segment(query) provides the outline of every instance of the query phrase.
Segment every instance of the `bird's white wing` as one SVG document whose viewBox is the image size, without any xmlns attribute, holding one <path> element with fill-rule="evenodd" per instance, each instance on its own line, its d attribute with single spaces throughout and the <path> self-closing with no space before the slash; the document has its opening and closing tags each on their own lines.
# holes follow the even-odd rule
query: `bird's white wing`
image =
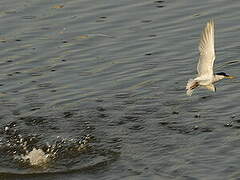
<svg viewBox="0 0 240 180">
<path fill-rule="evenodd" d="M 214 24 L 213 20 L 210 20 L 207 24 L 203 30 L 200 41 L 199 48 L 200 54 L 199 61 L 197 67 L 198 75 L 202 77 L 209 78 L 213 76 L 213 66 L 215 58 L 214 41 Z"/>
</svg>

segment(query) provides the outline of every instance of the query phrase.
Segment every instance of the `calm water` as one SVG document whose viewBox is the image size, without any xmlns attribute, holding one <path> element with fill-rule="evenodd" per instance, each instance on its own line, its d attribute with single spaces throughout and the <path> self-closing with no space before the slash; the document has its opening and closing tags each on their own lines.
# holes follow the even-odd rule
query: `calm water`
<svg viewBox="0 0 240 180">
<path fill-rule="evenodd" d="M 218 71 L 224 71 L 232 75 L 239 76 L 240 60 L 239 52 L 240 46 L 239 36 L 240 30 L 240 1 L 210 0 L 155 1 L 149 0 L 102 0 L 98 1 L 88 0 L 54 0 L 48 1 L 36 0 L 32 1 L 2 0 L 0 6 L 0 112 L 1 125 L 0 132 L 0 179 L 33 180 L 51 180 L 106 179 L 110 180 L 125 179 L 162 179 L 194 180 L 199 179 L 240 179 L 240 143 L 239 80 L 225 80 L 217 84 L 217 92 L 213 93 L 202 89 L 194 92 L 192 98 L 185 95 L 185 86 L 188 79 L 194 76 L 198 59 L 198 44 L 201 30 L 209 19 L 214 18 L 216 25 L 216 66 Z M 43 166 L 31 166 L 30 159 L 26 160 L 33 148 L 42 150 L 50 160 Z"/>
</svg>

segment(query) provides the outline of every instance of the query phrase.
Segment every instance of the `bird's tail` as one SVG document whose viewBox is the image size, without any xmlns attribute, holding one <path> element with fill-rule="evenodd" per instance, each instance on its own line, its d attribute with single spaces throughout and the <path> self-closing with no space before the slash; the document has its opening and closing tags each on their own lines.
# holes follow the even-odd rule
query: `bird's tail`
<svg viewBox="0 0 240 180">
<path fill-rule="evenodd" d="M 193 79 L 189 79 L 187 84 L 186 87 L 187 92 L 185 93 L 189 96 L 191 96 L 195 88 L 199 86 L 199 85 L 198 81 L 197 81 Z"/>
</svg>

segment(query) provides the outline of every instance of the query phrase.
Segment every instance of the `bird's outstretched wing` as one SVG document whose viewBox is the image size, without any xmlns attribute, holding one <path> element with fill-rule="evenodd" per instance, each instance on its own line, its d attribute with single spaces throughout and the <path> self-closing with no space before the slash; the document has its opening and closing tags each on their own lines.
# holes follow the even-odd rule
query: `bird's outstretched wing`
<svg viewBox="0 0 240 180">
<path fill-rule="evenodd" d="M 197 67 L 198 75 L 207 79 L 207 78 L 213 76 L 213 66 L 215 58 L 214 41 L 214 24 L 213 20 L 210 20 L 207 24 L 203 30 L 200 41 L 199 48 L 200 54 L 199 61 Z"/>
</svg>

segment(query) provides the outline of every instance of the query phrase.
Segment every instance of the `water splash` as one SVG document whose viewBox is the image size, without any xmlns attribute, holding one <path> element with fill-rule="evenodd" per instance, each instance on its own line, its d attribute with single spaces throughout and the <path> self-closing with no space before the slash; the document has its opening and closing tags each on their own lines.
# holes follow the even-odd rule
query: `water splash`
<svg viewBox="0 0 240 180">
<path fill-rule="evenodd" d="M 38 135 L 24 135 L 20 134 L 18 130 L 16 130 L 16 124 L 11 124 L 3 127 L 3 139 L 1 139 L 0 150 L 5 151 L 8 155 L 13 157 L 13 159 L 19 162 L 31 167 L 44 168 L 48 167 L 50 162 L 54 162 L 57 158 L 61 157 L 75 154 L 77 155 L 87 149 L 90 140 L 91 140 L 92 136 L 88 134 L 79 138 L 65 138 L 58 136 L 53 142 L 49 143 L 41 143 Z"/>
<path fill-rule="evenodd" d="M 112 162 L 119 158 L 120 153 L 112 150 L 113 146 L 106 146 L 100 139 L 95 139 L 95 136 L 98 137 L 96 132 L 92 131 L 96 129 L 89 124 L 91 123 L 85 122 L 78 127 L 78 131 L 70 137 L 68 133 L 66 138 L 62 130 L 56 131 L 53 121 L 46 117 L 21 117 L 20 121 L 12 121 L 4 125 L 0 129 L 0 139 L 1 165 L 2 167 L 7 168 L 3 173 L 16 173 L 27 174 L 32 173 L 37 174 L 53 172 L 63 172 L 75 170 L 88 171 L 98 170 L 99 168 L 103 168 L 103 166 L 107 166 Z M 48 127 L 48 131 L 46 131 L 46 127 Z"/>
<path fill-rule="evenodd" d="M 41 149 L 32 148 L 34 149 L 28 153 L 29 154 L 23 155 L 21 156 L 22 160 L 27 161 L 29 161 L 29 164 L 32 166 L 36 166 L 40 167 L 40 166 L 42 167 L 46 165 L 50 160 L 50 154 L 47 154 Z"/>
</svg>

